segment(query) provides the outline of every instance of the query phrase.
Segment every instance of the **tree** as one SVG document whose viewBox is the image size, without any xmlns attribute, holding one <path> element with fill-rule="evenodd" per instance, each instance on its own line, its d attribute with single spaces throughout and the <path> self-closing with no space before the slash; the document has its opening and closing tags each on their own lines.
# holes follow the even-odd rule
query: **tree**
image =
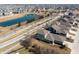
<svg viewBox="0 0 79 59">
<path fill-rule="evenodd" d="M 21 23 L 18 23 L 17 27 L 20 27 L 21 25 Z"/>
</svg>

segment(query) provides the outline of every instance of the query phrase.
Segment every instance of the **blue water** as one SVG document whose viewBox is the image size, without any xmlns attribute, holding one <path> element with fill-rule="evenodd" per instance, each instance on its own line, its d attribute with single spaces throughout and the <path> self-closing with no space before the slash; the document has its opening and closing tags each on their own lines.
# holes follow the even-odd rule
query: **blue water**
<svg viewBox="0 0 79 59">
<path fill-rule="evenodd" d="M 13 25 L 19 23 L 30 20 L 35 19 L 37 19 L 39 17 L 35 14 L 27 14 L 29 15 L 25 15 L 22 17 L 18 18 L 9 20 L 4 22 L 0 22 L 0 26 L 5 27 Z"/>
</svg>

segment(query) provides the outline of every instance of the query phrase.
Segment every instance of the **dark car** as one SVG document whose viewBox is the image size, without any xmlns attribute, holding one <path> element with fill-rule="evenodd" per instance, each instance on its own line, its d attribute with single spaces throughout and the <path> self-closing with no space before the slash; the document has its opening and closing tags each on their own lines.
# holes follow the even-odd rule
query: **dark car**
<svg viewBox="0 0 79 59">
<path fill-rule="evenodd" d="M 79 20 L 77 19 L 76 20 L 79 24 Z"/>
<path fill-rule="evenodd" d="M 66 36 L 66 34 L 64 33 L 56 33 L 57 35 Z"/>
<path fill-rule="evenodd" d="M 50 27 L 49 27 L 45 29 L 51 32 L 49 33 L 53 33 L 56 34 L 56 30 L 54 28 Z"/>
<path fill-rule="evenodd" d="M 52 44 L 52 41 L 46 39 L 43 34 L 36 33 L 38 34 L 35 34 L 34 38 L 40 41 L 44 41 L 43 42 Z"/>
<path fill-rule="evenodd" d="M 59 45 L 63 45 L 63 42 L 62 41 L 54 40 L 54 43 Z"/>
<path fill-rule="evenodd" d="M 62 41 L 54 40 L 54 43 L 61 46 L 60 47 L 60 48 L 64 48 L 65 46 Z"/>
</svg>

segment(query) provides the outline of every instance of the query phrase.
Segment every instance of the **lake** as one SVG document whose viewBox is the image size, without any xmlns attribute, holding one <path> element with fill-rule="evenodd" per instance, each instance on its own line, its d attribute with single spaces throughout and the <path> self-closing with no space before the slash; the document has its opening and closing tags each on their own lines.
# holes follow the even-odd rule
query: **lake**
<svg viewBox="0 0 79 59">
<path fill-rule="evenodd" d="M 36 19 L 40 18 L 39 17 L 38 15 L 34 14 L 27 14 L 29 15 L 25 15 L 22 17 L 13 19 L 2 22 L 0 22 L 0 26 L 5 27 L 17 24 L 18 23 L 19 23 L 31 20 Z"/>
</svg>

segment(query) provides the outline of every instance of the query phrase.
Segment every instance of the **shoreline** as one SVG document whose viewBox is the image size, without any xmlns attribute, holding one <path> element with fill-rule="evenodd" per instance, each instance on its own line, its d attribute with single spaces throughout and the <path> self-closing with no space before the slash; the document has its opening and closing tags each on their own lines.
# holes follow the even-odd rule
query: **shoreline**
<svg viewBox="0 0 79 59">
<path fill-rule="evenodd" d="M 4 22 L 9 20 L 21 17 L 25 14 L 23 13 L 19 14 L 10 15 L 1 17 L 0 18 L 0 22 Z"/>
</svg>

